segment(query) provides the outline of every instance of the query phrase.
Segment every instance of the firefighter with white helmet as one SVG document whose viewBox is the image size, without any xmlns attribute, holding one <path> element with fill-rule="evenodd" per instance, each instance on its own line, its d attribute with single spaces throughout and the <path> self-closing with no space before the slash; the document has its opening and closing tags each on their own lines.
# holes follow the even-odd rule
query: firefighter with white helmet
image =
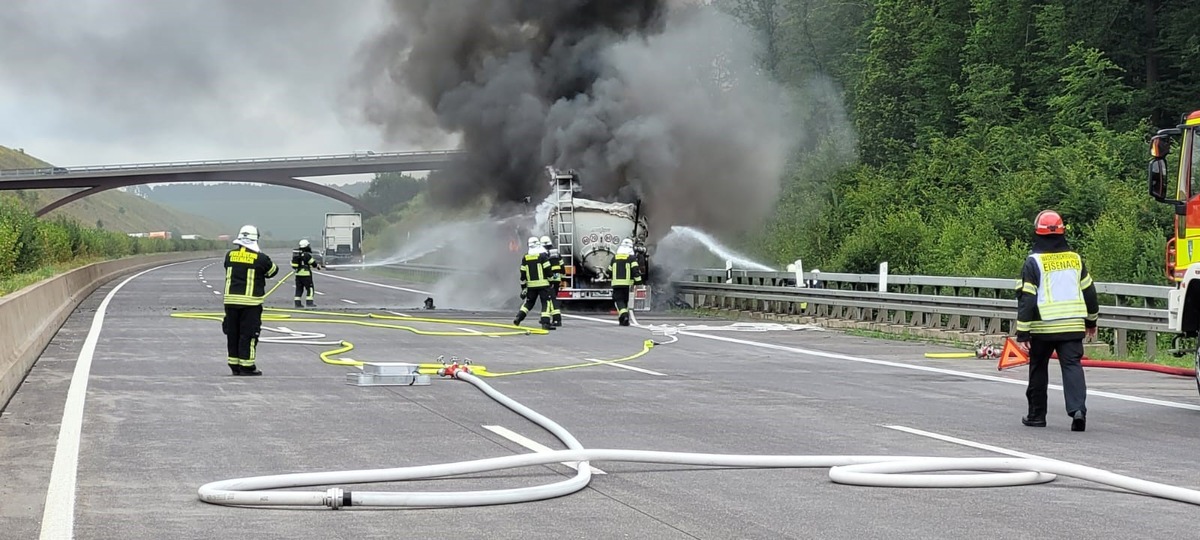
<svg viewBox="0 0 1200 540">
<path fill-rule="evenodd" d="M 613 300 L 618 312 L 618 321 L 621 326 L 630 326 L 630 319 L 628 305 L 630 290 L 634 285 L 642 281 L 641 270 L 635 256 L 634 244 L 631 239 L 627 238 L 622 240 L 610 266 L 610 272 L 612 279 Z"/>
<path fill-rule="evenodd" d="M 563 261 L 558 249 L 553 245 L 549 236 L 542 236 L 539 240 L 547 254 L 550 264 L 550 288 L 551 308 L 550 312 L 552 325 L 556 327 L 560 327 L 562 323 L 562 318 L 557 299 L 562 283 L 563 271 L 564 273 Z"/>
<path fill-rule="evenodd" d="M 261 328 L 262 305 L 266 295 L 265 280 L 277 276 L 278 268 L 258 245 L 259 232 L 256 226 L 246 225 L 241 228 L 237 237 L 231 242 L 238 247 L 229 251 L 224 258 L 226 277 L 223 300 L 225 312 L 222 328 L 227 338 L 227 361 L 233 375 L 246 376 L 262 375 L 255 363 L 257 343 Z"/>
<path fill-rule="evenodd" d="M 551 274 L 550 261 L 538 237 L 530 237 L 527 242 L 528 252 L 522 257 L 520 270 L 521 296 L 524 300 L 523 304 L 513 322 L 514 325 L 520 325 L 530 311 L 536 304 L 538 299 L 542 300 L 543 309 L 540 315 L 540 321 L 542 329 L 549 330 L 555 329 L 551 321 L 552 301 L 550 297 L 550 278 Z"/>
<path fill-rule="evenodd" d="M 298 248 L 292 251 L 291 267 L 295 275 L 295 281 L 296 285 L 294 299 L 295 307 L 300 308 L 305 306 L 301 303 L 302 295 L 306 295 L 307 307 L 315 307 L 314 295 L 315 291 L 312 270 L 321 268 L 320 263 L 314 258 L 308 239 L 301 239 L 298 244 Z"/>
</svg>

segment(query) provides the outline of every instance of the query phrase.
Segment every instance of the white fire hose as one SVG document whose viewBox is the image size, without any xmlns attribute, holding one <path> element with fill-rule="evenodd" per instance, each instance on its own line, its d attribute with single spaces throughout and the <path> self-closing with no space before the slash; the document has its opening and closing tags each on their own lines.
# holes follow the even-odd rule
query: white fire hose
<svg viewBox="0 0 1200 540">
<path fill-rule="evenodd" d="M 1138 479 L 1095 468 L 1053 460 L 1017 458 L 949 458 L 901 456 L 739 455 L 608 449 L 586 449 L 560 425 L 499 392 L 468 372 L 469 368 L 453 364 L 441 374 L 469 382 L 500 403 L 552 433 L 570 449 L 443 464 L 382 469 L 289 474 L 232 479 L 205 484 L 198 489 L 199 500 L 212 504 L 250 506 L 326 506 L 334 509 L 351 506 L 398 507 L 460 507 L 506 504 L 542 500 L 574 493 L 586 487 L 591 479 L 590 460 L 746 468 L 830 468 L 829 475 L 834 483 L 867 486 L 920 488 L 989 487 L 1028 485 L 1051 482 L 1060 474 L 1152 496 L 1200 505 L 1200 491 Z M 569 479 L 541 486 L 481 491 L 441 492 L 353 492 L 334 487 L 324 491 L 269 491 L 278 489 L 336 484 L 357 484 L 419 480 L 555 463 L 579 462 L 577 475 Z M 916 473 L 980 471 L 967 474 L 920 474 Z"/>
</svg>

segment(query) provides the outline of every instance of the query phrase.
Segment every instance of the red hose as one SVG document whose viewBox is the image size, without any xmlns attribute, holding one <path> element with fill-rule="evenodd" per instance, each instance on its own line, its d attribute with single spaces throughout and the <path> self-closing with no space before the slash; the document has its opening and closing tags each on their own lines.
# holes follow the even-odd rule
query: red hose
<svg viewBox="0 0 1200 540">
<path fill-rule="evenodd" d="M 1147 363 L 1095 360 L 1084 358 L 1081 363 L 1085 367 L 1126 369 L 1150 371 L 1173 375 L 1189 377 L 1196 377 L 1196 369 L 1167 366 Z"/>
</svg>

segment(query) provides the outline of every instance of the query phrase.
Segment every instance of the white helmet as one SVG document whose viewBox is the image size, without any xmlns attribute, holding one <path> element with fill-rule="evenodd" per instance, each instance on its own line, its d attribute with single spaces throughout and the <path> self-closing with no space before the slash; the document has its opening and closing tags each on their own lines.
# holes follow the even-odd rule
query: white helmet
<svg viewBox="0 0 1200 540">
<path fill-rule="evenodd" d="M 551 244 L 551 240 L 549 236 L 542 236 L 540 239 L 540 243 L 544 245 L 549 245 Z"/>
<path fill-rule="evenodd" d="M 302 239 L 301 241 L 300 239 L 298 246 L 301 248 L 306 248 L 310 246 L 310 242 L 306 239 Z"/>
<path fill-rule="evenodd" d="M 542 246 L 537 237 L 529 237 L 527 244 L 529 248 L 538 248 Z"/>
<path fill-rule="evenodd" d="M 632 248 L 633 246 L 633 242 L 630 238 L 626 238 L 621 241 L 620 246 L 623 247 L 628 247 Z"/>
<path fill-rule="evenodd" d="M 240 230 L 238 236 L 239 239 L 246 239 L 250 240 L 257 241 L 259 237 L 259 232 L 256 226 L 250 225 L 244 225 Z"/>
</svg>

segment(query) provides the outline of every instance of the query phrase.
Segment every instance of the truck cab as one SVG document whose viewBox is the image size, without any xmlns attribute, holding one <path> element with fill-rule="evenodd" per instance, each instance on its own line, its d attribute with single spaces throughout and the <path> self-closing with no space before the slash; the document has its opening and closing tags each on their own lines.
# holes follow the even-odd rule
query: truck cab
<svg viewBox="0 0 1200 540">
<path fill-rule="evenodd" d="M 1148 165 L 1148 185 L 1150 195 L 1159 202 L 1171 205 L 1175 214 L 1172 235 L 1167 244 L 1165 256 L 1165 272 L 1168 280 L 1176 286 L 1168 295 L 1168 327 L 1176 336 L 1176 355 L 1185 354 L 1179 345 L 1182 337 L 1196 337 L 1200 328 L 1200 133 L 1200 110 L 1184 116 L 1182 123 L 1173 128 L 1161 129 L 1152 138 L 1150 144 L 1151 159 Z M 1172 142 L 1177 139 L 1180 143 L 1178 169 L 1174 193 L 1168 194 L 1171 181 L 1167 162 Z M 1197 368 L 1200 368 L 1200 346 L 1195 351 Z M 1196 385 L 1200 390 L 1200 374 Z"/>
</svg>

